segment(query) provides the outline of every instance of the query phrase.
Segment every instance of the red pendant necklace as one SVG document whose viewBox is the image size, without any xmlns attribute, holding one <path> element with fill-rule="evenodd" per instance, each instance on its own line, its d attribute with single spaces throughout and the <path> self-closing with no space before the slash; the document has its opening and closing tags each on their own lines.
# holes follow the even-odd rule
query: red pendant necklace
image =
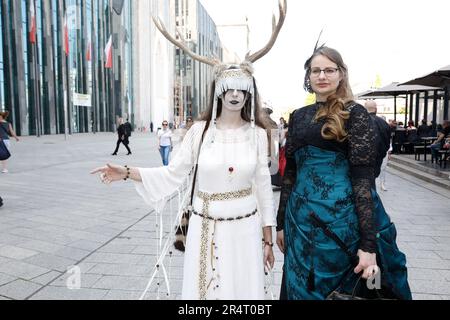
<svg viewBox="0 0 450 320">
<path fill-rule="evenodd" d="M 235 170 L 234 167 L 229 167 L 228 171 L 229 173 L 229 181 L 231 182 L 233 178 L 233 174 Z"/>
</svg>

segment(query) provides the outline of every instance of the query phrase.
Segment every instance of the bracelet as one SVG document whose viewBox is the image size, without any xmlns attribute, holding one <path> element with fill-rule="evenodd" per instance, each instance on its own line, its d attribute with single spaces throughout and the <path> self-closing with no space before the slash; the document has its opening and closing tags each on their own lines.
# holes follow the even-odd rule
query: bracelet
<svg viewBox="0 0 450 320">
<path fill-rule="evenodd" d="M 130 177 L 130 169 L 127 165 L 123 166 L 126 168 L 127 172 L 126 177 L 122 180 L 127 181 Z"/>
<path fill-rule="evenodd" d="M 271 242 L 265 241 L 264 244 L 264 246 L 268 246 L 273 247 L 274 246 L 273 242 Z"/>
</svg>

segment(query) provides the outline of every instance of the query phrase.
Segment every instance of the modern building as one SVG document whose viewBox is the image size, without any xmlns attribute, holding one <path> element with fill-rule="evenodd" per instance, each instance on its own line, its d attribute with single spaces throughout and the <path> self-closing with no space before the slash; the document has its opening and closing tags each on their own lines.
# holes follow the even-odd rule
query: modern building
<svg viewBox="0 0 450 320">
<path fill-rule="evenodd" d="M 131 20 L 135 0 L 10 0 L 1 2 L 0 11 L 1 32 L 0 37 L 0 109 L 9 111 L 16 132 L 20 135 L 34 135 L 109 131 L 115 131 L 117 117 L 122 116 L 128 117 L 134 121 L 132 48 L 133 32 Z M 111 60 L 107 62 L 105 49 L 111 38 Z M 36 41 L 32 40 L 35 29 Z"/>
<path fill-rule="evenodd" d="M 133 71 L 135 83 L 134 93 L 135 123 L 138 128 L 149 128 L 152 121 L 155 129 L 161 126 L 162 121 L 166 120 L 170 123 L 174 123 L 174 59 L 175 47 L 168 41 L 164 37 L 155 26 L 152 21 L 152 17 L 161 19 L 167 29 L 170 33 L 175 34 L 175 0 L 157 0 L 149 1 L 133 1 L 135 15 L 133 21 L 133 41 L 134 45 L 133 58 Z"/>
<path fill-rule="evenodd" d="M 177 48 L 175 55 L 175 70 L 176 74 L 175 85 L 175 117 L 177 122 L 180 123 L 188 116 L 196 117 L 208 107 L 209 85 L 213 79 L 213 74 L 212 67 L 195 61 L 189 57 L 181 50 Z M 216 25 L 203 6 L 198 0 L 175 0 L 176 25 L 179 31 L 183 36 L 186 43 L 192 51 L 200 55 L 217 59 L 222 60 L 223 56 L 223 48 L 218 34 Z"/>
</svg>

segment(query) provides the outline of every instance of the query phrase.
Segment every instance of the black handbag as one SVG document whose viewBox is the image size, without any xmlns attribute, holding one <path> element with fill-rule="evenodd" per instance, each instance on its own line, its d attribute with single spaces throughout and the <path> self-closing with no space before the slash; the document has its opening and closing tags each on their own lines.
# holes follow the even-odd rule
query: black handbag
<svg viewBox="0 0 450 320">
<path fill-rule="evenodd" d="M 3 161 L 9 159 L 11 155 L 8 149 L 3 141 L 3 140 L 0 139 L 0 161 Z"/>
<path fill-rule="evenodd" d="M 348 247 L 327 225 L 318 215 L 311 211 L 310 216 L 314 226 L 322 229 L 325 235 L 331 239 L 346 253 L 350 260 L 352 266 L 337 289 L 333 290 L 327 297 L 326 300 L 399 300 L 399 299 L 388 286 L 381 279 L 381 289 L 376 288 L 372 289 L 361 285 L 362 271 L 357 277 L 352 270 L 359 264 L 359 257 L 351 251 Z M 348 290 L 344 290 L 344 286 L 348 286 L 350 284 L 351 278 L 356 278 L 356 282 L 353 286 L 352 293 L 348 294 Z"/>
<path fill-rule="evenodd" d="M 198 161 L 200 154 L 201 147 L 204 139 L 205 134 L 209 127 L 211 121 L 207 121 L 199 146 L 194 172 L 189 205 L 185 208 L 183 208 L 182 216 L 180 224 L 176 229 L 175 234 L 175 240 L 173 244 L 176 249 L 182 252 L 185 252 L 186 238 L 189 224 L 189 220 L 192 214 L 193 208 L 193 200 L 196 180 L 197 176 L 198 166 Z"/>
</svg>

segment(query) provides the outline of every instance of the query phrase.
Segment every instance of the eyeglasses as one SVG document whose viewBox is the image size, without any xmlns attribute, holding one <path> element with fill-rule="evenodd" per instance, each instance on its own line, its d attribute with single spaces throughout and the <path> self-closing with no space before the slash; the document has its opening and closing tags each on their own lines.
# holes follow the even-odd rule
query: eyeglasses
<svg viewBox="0 0 450 320">
<path fill-rule="evenodd" d="M 164 126 L 168 126 L 168 124 L 161 124 Z"/>
<path fill-rule="evenodd" d="M 321 75 L 322 72 L 324 72 L 325 76 L 328 77 L 332 77 L 336 75 L 339 70 L 339 68 L 327 68 L 323 69 L 317 68 L 312 68 L 310 71 L 311 76 L 317 78 Z"/>
</svg>

